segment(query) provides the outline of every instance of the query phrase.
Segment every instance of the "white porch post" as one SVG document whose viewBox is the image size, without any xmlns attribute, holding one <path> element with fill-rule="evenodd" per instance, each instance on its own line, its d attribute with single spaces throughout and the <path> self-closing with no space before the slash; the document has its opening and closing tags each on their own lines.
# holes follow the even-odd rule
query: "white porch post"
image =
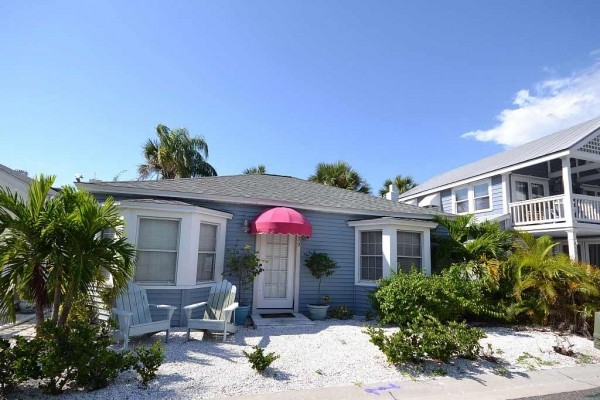
<svg viewBox="0 0 600 400">
<path fill-rule="evenodd" d="M 565 220 L 567 227 L 566 232 L 570 258 L 574 260 L 578 260 L 577 247 L 577 238 L 573 226 L 574 219 L 573 206 L 573 193 L 570 157 L 566 156 L 561 159 L 562 163 L 562 174 L 564 197 Z"/>
<path fill-rule="evenodd" d="M 562 174 L 564 197 L 564 207 L 566 223 L 567 227 L 573 227 L 573 194 L 571 168 L 570 161 L 570 157 L 566 156 L 561 159 L 562 163 Z"/>
<path fill-rule="evenodd" d="M 568 229 L 566 230 L 567 234 L 567 239 L 569 251 L 569 257 L 573 260 L 578 261 L 577 242 L 577 237 L 575 233 L 574 229 Z"/>
<path fill-rule="evenodd" d="M 396 243 L 397 243 L 396 231 L 393 227 L 385 226 L 382 231 L 382 241 L 383 263 L 383 277 L 387 277 L 390 276 L 392 271 L 397 272 L 397 263 L 396 259 L 397 257 L 396 253 L 397 253 Z"/>
</svg>

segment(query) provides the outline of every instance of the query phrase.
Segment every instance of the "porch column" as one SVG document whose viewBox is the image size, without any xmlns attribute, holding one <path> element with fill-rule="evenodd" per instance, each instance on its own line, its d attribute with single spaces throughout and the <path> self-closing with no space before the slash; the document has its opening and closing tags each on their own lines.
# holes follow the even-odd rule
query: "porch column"
<svg viewBox="0 0 600 400">
<path fill-rule="evenodd" d="M 578 261 L 577 242 L 577 238 L 574 229 L 568 229 L 566 230 L 567 234 L 567 238 L 569 253 L 569 257 L 573 260 Z"/>
<path fill-rule="evenodd" d="M 568 227 L 573 227 L 573 198 L 572 177 L 571 172 L 570 157 L 566 156 L 561 159 L 562 163 L 562 174 L 564 197 L 564 207 L 566 223 Z"/>
</svg>

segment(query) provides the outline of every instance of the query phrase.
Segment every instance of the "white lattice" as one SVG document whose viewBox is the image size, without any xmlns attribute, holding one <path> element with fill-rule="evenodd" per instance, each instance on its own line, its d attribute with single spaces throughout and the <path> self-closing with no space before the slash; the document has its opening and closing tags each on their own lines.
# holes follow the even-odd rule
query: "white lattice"
<svg viewBox="0 0 600 400">
<path fill-rule="evenodd" d="M 600 135 L 598 135 L 591 140 L 579 149 L 579 151 L 587 152 L 593 154 L 600 155 Z"/>
</svg>

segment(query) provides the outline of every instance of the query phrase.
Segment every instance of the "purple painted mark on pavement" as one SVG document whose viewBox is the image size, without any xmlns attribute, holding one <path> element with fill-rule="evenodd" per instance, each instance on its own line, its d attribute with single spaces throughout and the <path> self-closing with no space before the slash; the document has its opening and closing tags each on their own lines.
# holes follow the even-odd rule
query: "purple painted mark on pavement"
<svg viewBox="0 0 600 400">
<path fill-rule="evenodd" d="M 389 390 L 394 390 L 392 389 L 399 390 L 400 388 L 401 387 L 392 383 L 389 383 L 388 386 L 382 386 L 375 388 L 365 388 L 364 390 L 365 392 L 370 394 L 379 395 L 384 391 Z"/>
</svg>

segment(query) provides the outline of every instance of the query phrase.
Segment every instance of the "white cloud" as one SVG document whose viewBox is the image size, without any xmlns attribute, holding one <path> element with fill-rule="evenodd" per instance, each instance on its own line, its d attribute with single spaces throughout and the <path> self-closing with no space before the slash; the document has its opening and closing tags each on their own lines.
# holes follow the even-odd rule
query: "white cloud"
<svg viewBox="0 0 600 400">
<path fill-rule="evenodd" d="M 492 141 L 509 147 L 519 145 L 587 120 L 600 116 L 600 61 L 596 60 L 593 66 L 585 70 L 575 73 L 568 77 L 547 80 L 534 85 L 533 90 L 523 89 L 517 92 L 513 101 L 516 108 L 505 109 L 497 116 L 498 124 L 490 130 L 476 130 L 463 134 L 462 138 L 474 138 L 479 141 Z"/>
</svg>

